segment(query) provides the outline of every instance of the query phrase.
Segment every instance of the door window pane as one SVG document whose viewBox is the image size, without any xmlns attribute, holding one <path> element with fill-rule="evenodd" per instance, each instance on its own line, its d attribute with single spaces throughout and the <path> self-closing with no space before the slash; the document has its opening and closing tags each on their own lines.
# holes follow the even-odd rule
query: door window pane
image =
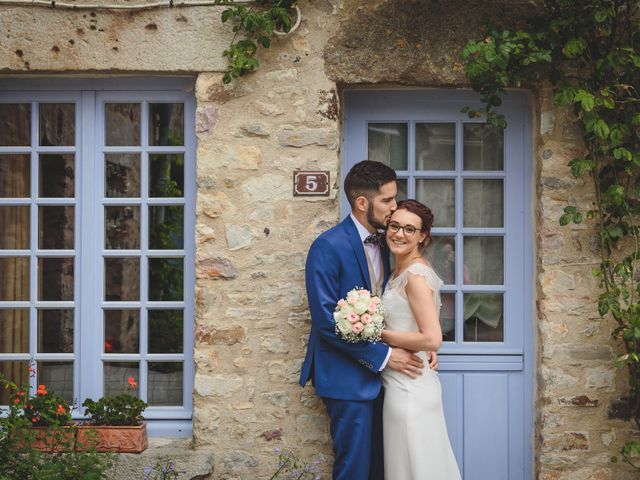
<svg viewBox="0 0 640 480">
<path fill-rule="evenodd" d="M 149 300 L 156 301 L 179 301 L 183 300 L 183 258 L 148 258 L 149 277 Z"/>
<path fill-rule="evenodd" d="M 503 325 L 503 294 L 499 293 L 464 293 L 464 342 L 500 342 L 504 341 Z"/>
<path fill-rule="evenodd" d="M 41 361 L 37 363 L 38 379 L 37 383 L 45 385 L 48 392 L 53 392 L 64 398 L 69 404 L 73 404 L 73 362 L 51 361 Z"/>
<path fill-rule="evenodd" d="M 183 229 L 184 219 L 184 207 L 180 206 L 149 206 L 149 249 L 182 249 L 184 244 L 184 233 Z"/>
<path fill-rule="evenodd" d="M 30 206 L 0 205 L 0 249 L 28 249 L 30 242 Z"/>
<path fill-rule="evenodd" d="M 141 129 L 140 120 L 140 104 L 136 103 L 109 103 L 105 105 L 105 144 L 108 146 L 140 146 L 140 133 Z"/>
<path fill-rule="evenodd" d="M 468 123 L 463 125 L 464 147 L 463 151 L 464 157 L 464 170 L 485 170 L 500 171 L 504 169 L 504 129 L 488 124 Z"/>
<path fill-rule="evenodd" d="M 109 397 L 116 396 L 125 393 L 139 397 L 139 388 L 132 389 L 129 384 L 128 379 L 133 378 L 136 383 L 139 383 L 140 375 L 138 362 L 104 362 L 104 396 Z"/>
<path fill-rule="evenodd" d="M 149 145 L 174 146 L 180 146 L 184 145 L 184 105 L 180 103 L 151 103 L 149 106 Z"/>
<path fill-rule="evenodd" d="M 124 258 L 105 258 L 105 300 L 110 301 L 135 301 L 140 299 L 140 259 L 135 257 L 126 257 Z"/>
<path fill-rule="evenodd" d="M 150 154 L 149 159 L 150 172 L 149 179 L 149 196 L 154 197 L 180 197 L 184 196 L 184 156 L 181 154 Z"/>
<path fill-rule="evenodd" d="M 464 261 L 465 271 L 469 273 L 464 278 L 464 284 L 487 285 L 503 285 L 503 237 L 476 237 L 466 236 L 464 239 Z"/>
<path fill-rule="evenodd" d="M 21 104 L 0 103 L 0 146 L 30 146 L 31 142 L 31 105 L 27 103 Z"/>
<path fill-rule="evenodd" d="M 455 227 L 455 181 L 452 179 L 434 179 L 432 180 L 416 180 L 416 196 L 417 200 L 423 203 L 431 209 L 434 216 L 434 227 Z"/>
<path fill-rule="evenodd" d="M 29 309 L 0 309 L 0 353 L 29 353 Z"/>
<path fill-rule="evenodd" d="M 499 179 L 465 179 L 463 184 L 464 186 L 464 207 L 463 214 L 465 227 L 472 227 L 499 228 L 503 227 L 504 210 L 503 189 L 503 180 Z"/>
<path fill-rule="evenodd" d="M 140 197 L 140 188 L 141 184 L 140 171 L 140 158 L 139 154 L 105 154 L 105 197 Z"/>
<path fill-rule="evenodd" d="M 451 236 L 432 236 L 429 244 L 426 250 L 426 258 L 446 285 L 452 285 L 456 283 L 455 276 L 455 237 Z"/>
<path fill-rule="evenodd" d="M 149 353 L 183 353 L 183 310 L 157 310 L 153 309 L 148 311 L 148 337 L 149 335 L 148 350 Z"/>
<path fill-rule="evenodd" d="M 396 200 L 399 201 L 408 199 L 408 180 L 406 179 L 397 179 L 396 183 L 397 185 L 397 195 Z"/>
<path fill-rule="evenodd" d="M 72 301 L 74 298 L 74 257 L 40 257 L 38 260 L 38 296 L 39 300 L 50 301 Z"/>
<path fill-rule="evenodd" d="M 140 320 L 140 310 L 104 310 L 104 353 L 139 353 Z"/>
<path fill-rule="evenodd" d="M 4 360 L 0 362 L 0 374 L 7 380 L 19 386 L 27 386 L 29 375 L 29 363 L 26 361 L 10 361 Z M 9 396 L 11 391 L 0 387 L 0 405 L 9 405 L 10 400 Z"/>
<path fill-rule="evenodd" d="M 39 105 L 39 124 L 40 146 L 71 146 L 75 145 L 75 104 L 43 103 Z"/>
<path fill-rule="evenodd" d="M 38 312 L 38 352 L 43 353 L 73 353 L 74 349 L 74 313 L 73 309 L 40 309 Z"/>
<path fill-rule="evenodd" d="M 25 198 L 30 196 L 30 156 L 27 154 L 0 154 L 0 198 Z"/>
<path fill-rule="evenodd" d="M 75 162 L 73 154 L 43 154 L 39 156 L 39 196 L 42 198 L 72 198 L 75 196 L 74 189 L 74 182 L 75 178 L 74 165 Z"/>
<path fill-rule="evenodd" d="M 408 166 L 407 143 L 407 123 L 370 123 L 368 126 L 368 159 L 381 162 L 396 170 L 407 170 Z"/>
<path fill-rule="evenodd" d="M 29 257 L 0 257 L 0 277 L 2 281 L 0 283 L 0 301 L 29 301 L 29 267 L 30 261 Z"/>
<path fill-rule="evenodd" d="M 181 406 L 183 403 L 183 362 L 149 362 L 148 367 L 148 390 L 147 397 L 149 406 Z"/>
<path fill-rule="evenodd" d="M 455 170 L 455 123 L 417 123 L 415 127 L 415 148 L 416 170 Z"/>
<path fill-rule="evenodd" d="M 440 323 L 443 337 L 443 341 L 455 341 L 455 293 L 449 293 L 441 292 L 441 300 L 442 304 L 440 312 Z"/>
<path fill-rule="evenodd" d="M 140 249 L 140 206 L 110 206 L 105 208 L 105 249 Z"/>
<path fill-rule="evenodd" d="M 40 206 L 38 211 L 39 217 L 39 229 L 38 234 L 39 238 L 38 243 L 40 249 L 74 249 L 74 206 Z"/>
</svg>

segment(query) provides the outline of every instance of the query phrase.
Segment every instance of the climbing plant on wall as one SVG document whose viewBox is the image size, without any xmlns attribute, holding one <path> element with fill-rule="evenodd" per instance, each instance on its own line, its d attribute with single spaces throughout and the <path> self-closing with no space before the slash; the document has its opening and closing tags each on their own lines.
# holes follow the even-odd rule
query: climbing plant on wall
<svg viewBox="0 0 640 480">
<path fill-rule="evenodd" d="M 599 237 L 600 265 L 592 271 L 600 280 L 598 307 L 601 317 L 610 316 L 616 321 L 612 336 L 622 341 L 626 350 L 615 362 L 628 372 L 629 387 L 626 395 L 609 408 L 610 416 L 633 420 L 640 429 L 640 229 L 639 222 L 640 209 L 640 0 L 546 0 L 539 16 L 528 20 L 525 26 L 517 30 L 495 25 L 488 26 L 484 38 L 467 44 L 462 53 L 466 74 L 472 86 L 481 96 L 482 108 L 465 110 L 471 117 L 485 116 L 490 123 L 505 127 L 505 119 L 497 110 L 507 87 L 534 86 L 542 81 L 549 81 L 554 87 L 556 105 L 571 107 L 584 134 L 584 153 L 568 162 L 571 175 L 590 179 L 595 189 L 594 205 L 567 205 L 558 221 L 562 224 L 593 222 Z M 620 450 L 622 460 L 639 469 L 640 442 L 630 440 Z"/>
<path fill-rule="evenodd" d="M 295 0 L 256 0 L 249 6 L 236 3 L 232 0 L 214 0 L 217 4 L 230 6 L 221 13 L 221 19 L 223 23 L 229 22 L 233 24 L 232 28 L 234 35 L 228 49 L 222 53 L 228 60 L 228 67 L 223 77 L 223 83 L 229 83 L 233 79 L 253 71 L 259 67 L 259 63 L 256 57 L 259 47 L 269 48 L 273 37 L 278 32 L 289 32 L 292 26 L 292 13 L 295 6 Z"/>
</svg>

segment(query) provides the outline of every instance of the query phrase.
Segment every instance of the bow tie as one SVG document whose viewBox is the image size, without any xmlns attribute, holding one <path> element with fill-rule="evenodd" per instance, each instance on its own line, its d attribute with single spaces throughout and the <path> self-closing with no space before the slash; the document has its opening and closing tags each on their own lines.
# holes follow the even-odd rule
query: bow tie
<svg viewBox="0 0 640 480">
<path fill-rule="evenodd" d="M 363 242 L 366 246 L 368 244 L 377 245 L 381 247 L 384 245 L 385 233 L 383 232 L 378 232 L 373 234 L 372 234 L 365 238 Z"/>
</svg>

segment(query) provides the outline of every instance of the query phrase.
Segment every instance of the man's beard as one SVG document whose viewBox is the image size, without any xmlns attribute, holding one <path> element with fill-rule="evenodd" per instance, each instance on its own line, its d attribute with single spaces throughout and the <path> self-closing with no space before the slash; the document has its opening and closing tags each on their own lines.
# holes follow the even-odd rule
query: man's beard
<svg viewBox="0 0 640 480">
<path fill-rule="evenodd" d="M 386 219 L 383 219 L 382 223 L 375 219 L 373 213 L 373 204 L 374 203 L 370 202 L 369 203 L 366 215 L 367 220 L 369 224 L 378 230 L 385 230 L 387 226 L 386 227 L 386 223 L 384 223 Z"/>
</svg>

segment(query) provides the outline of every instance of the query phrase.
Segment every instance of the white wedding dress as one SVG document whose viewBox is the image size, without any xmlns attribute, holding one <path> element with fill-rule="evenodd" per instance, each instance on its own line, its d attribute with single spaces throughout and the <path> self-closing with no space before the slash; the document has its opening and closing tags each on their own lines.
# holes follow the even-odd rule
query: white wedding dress
<svg viewBox="0 0 640 480">
<path fill-rule="evenodd" d="M 390 369 L 383 370 L 382 379 L 385 391 L 383 415 L 384 462 L 385 480 L 457 480 L 461 478 L 448 436 L 443 411 L 441 387 L 437 373 L 430 370 L 425 352 L 418 352 L 425 363 L 424 374 L 415 379 Z M 418 275 L 424 277 L 427 283 L 434 293 L 434 298 L 438 312 L 441 305 L 439 290 L 443 283 L 432 268 L 420 263 L 414 263 L 396 278 L 392 277 L 387 284 L 383 297 L 383 304 L 386 311 L 387 328 L 391 330 L 417 332 L 418 328 L 405 293 L 408 275 Z"/>
</svg>

